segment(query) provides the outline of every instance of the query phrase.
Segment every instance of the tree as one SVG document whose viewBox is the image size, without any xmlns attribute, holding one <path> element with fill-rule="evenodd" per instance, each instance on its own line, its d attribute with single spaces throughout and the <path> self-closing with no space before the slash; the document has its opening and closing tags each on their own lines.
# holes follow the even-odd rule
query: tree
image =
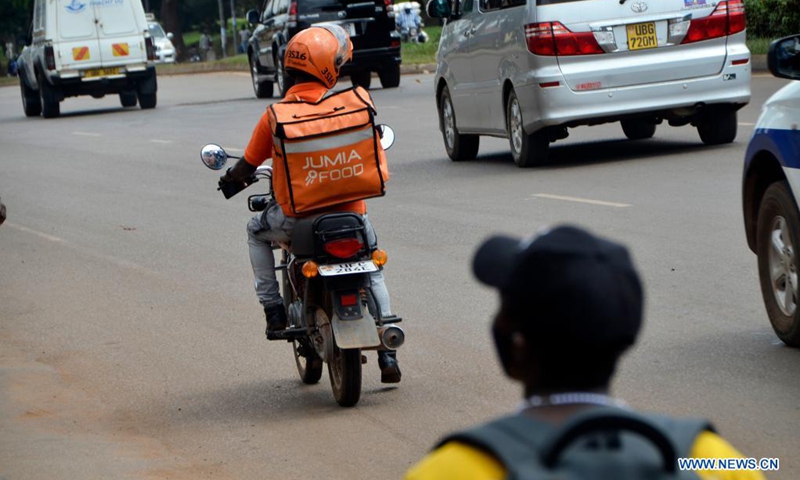
<svg viewBox="0 0 800 480">
<path fill-rule="evenodd" d="M 4 43 L 10 41 L 15 42 L 18 54 L 19 48 L 19 42 L 24 39 L 31 26 L 33 6 L 33 0 L 0 0 L 0 40 Z"/>
<path fill-rule="evenodd" d="M 177 55 L 180 60 L 185 60 L 187 57 L 187 50 L 184 42 L 180 14 L 180 8 L 181 0 L 161 0 L 161 20 L 166 31 L 173 33 L 172 43 L 176 47 Z"/>
</svg>

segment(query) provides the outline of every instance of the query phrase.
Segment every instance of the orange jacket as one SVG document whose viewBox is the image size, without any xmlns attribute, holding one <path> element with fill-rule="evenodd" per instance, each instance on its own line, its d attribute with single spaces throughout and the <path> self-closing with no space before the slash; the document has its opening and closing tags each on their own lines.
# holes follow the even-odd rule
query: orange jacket
<svg viewBox="0 0 800 480">
<path fill-rule="evenodd" d="M 252 165 L 259 166 L 269 158 L 274 158 L 274 141 L 268 112 L 264 112 L 253 132 L 244 155 L 246 161 Z M 327 93 L 328 89 L 320 83 L 314 82 L 299 83 L 291 88 L 286 93 L 287 98 L 294 96 L 304 101 L 317 102 Z M 330 207 L 313 213 L 321 213 L 331 211 L 347 211 L 362 214 L 367 213 L 366 204 L 363 200 L 359 200 Z M 273 185 L 282 185 L 286 183 L 286 177 L 285 168 L 282 162 L 273 162 Z M 275 188 L 276 201 L 280 204 L 285 215 L 289 217 L 298 217 L 291 210 L 288 199 L 279 197 L 285 194 L 285 189 Z"/>
</svg>

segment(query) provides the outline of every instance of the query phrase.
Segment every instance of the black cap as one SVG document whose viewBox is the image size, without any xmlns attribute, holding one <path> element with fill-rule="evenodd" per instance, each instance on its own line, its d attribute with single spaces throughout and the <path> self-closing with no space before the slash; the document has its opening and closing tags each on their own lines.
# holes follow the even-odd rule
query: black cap
<svg viewBox="0 0 800 480">
<path fill-rule="evenodd" d="M 497 236 L 487 239 L 476 252 L 473 263 L 474 274 L 481 282 L 499 289 L 503 295 L 503 299 L 514 304 L 514 311 L 522 313 L 523 318 L 514 319 L 531 340 L 548 345 L 606 345 L 627 346 L 633 344 L 642 322 L 643 296 L 641 283 L 626 247 L 612 241 L 600 238 L 580 228 L 572 226 L 560 226 L 526 239 Z"/>
</svg>

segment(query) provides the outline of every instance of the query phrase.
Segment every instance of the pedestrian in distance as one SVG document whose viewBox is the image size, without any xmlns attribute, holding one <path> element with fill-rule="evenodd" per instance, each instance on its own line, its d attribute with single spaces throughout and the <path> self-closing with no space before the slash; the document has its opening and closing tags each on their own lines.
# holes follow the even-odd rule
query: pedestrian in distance
<svg viewBox="0 0 800 480">
<path fill-rule="evenodd" d="M 199 48 L 203 61 L 209 60 L 210 53 L 212 49 L 213 45 L 213 39 L 209 34 L 207 30 L 204 30 L 199 40 Z"/>
<path fill-rule="evenodd" d="M 2 225 L 6 219 L 6 206 L 3 204 L 1 198 L 0 201 L 0 225 Z"/>
<path fill-rule="evenodd" d="M 473 258 L 473 271 L 479 281 L 498 290 L 500 302 L 492 327 L 495 348 L 505 374 L 523 386 L 523 400 L 516 413 L 443 438 L 432 452 L 406 473 L 406 480 L 549 479 L 561 478 L 603 480 L 644 479 L 763 480 L 760 470 L 706 471 L 683 470 L 678 460 L 742 458 L 739 452 L 715 432 L 709 421 L 678 418 L 634 411 L 610 394 L 610 384 L 621 353 L 635 343 L 642 321 L 644 295 L 640 279 L 626 247 L 573 226 L 560 226 L 526 239 L 496 236 L 484 241 Z"/>
<path fill-rule="evenodd" d="M 251 31 L 246 28 L 239 31 L 240 41 L 239 49 L 239 53 L 247 53 L 247 48 L 248 42 L 251 35 Z"/>
</svg>

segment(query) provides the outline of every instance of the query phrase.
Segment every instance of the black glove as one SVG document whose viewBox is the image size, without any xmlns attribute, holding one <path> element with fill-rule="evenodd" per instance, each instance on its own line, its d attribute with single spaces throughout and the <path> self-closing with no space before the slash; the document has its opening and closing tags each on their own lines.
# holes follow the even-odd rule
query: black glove
<svg viewBox="0 0 800 480">
<path fill-rule="evenodd" d="M 218 184 L 219 188 L 223 193 L 226 199 L 235 195 L 248 186 L 256 180 L 253 176 L 257 168 L 247 162 L 242 158 L 232 167 L 228 168 L 225 174 L 220 177 Z"/>
</svg>

